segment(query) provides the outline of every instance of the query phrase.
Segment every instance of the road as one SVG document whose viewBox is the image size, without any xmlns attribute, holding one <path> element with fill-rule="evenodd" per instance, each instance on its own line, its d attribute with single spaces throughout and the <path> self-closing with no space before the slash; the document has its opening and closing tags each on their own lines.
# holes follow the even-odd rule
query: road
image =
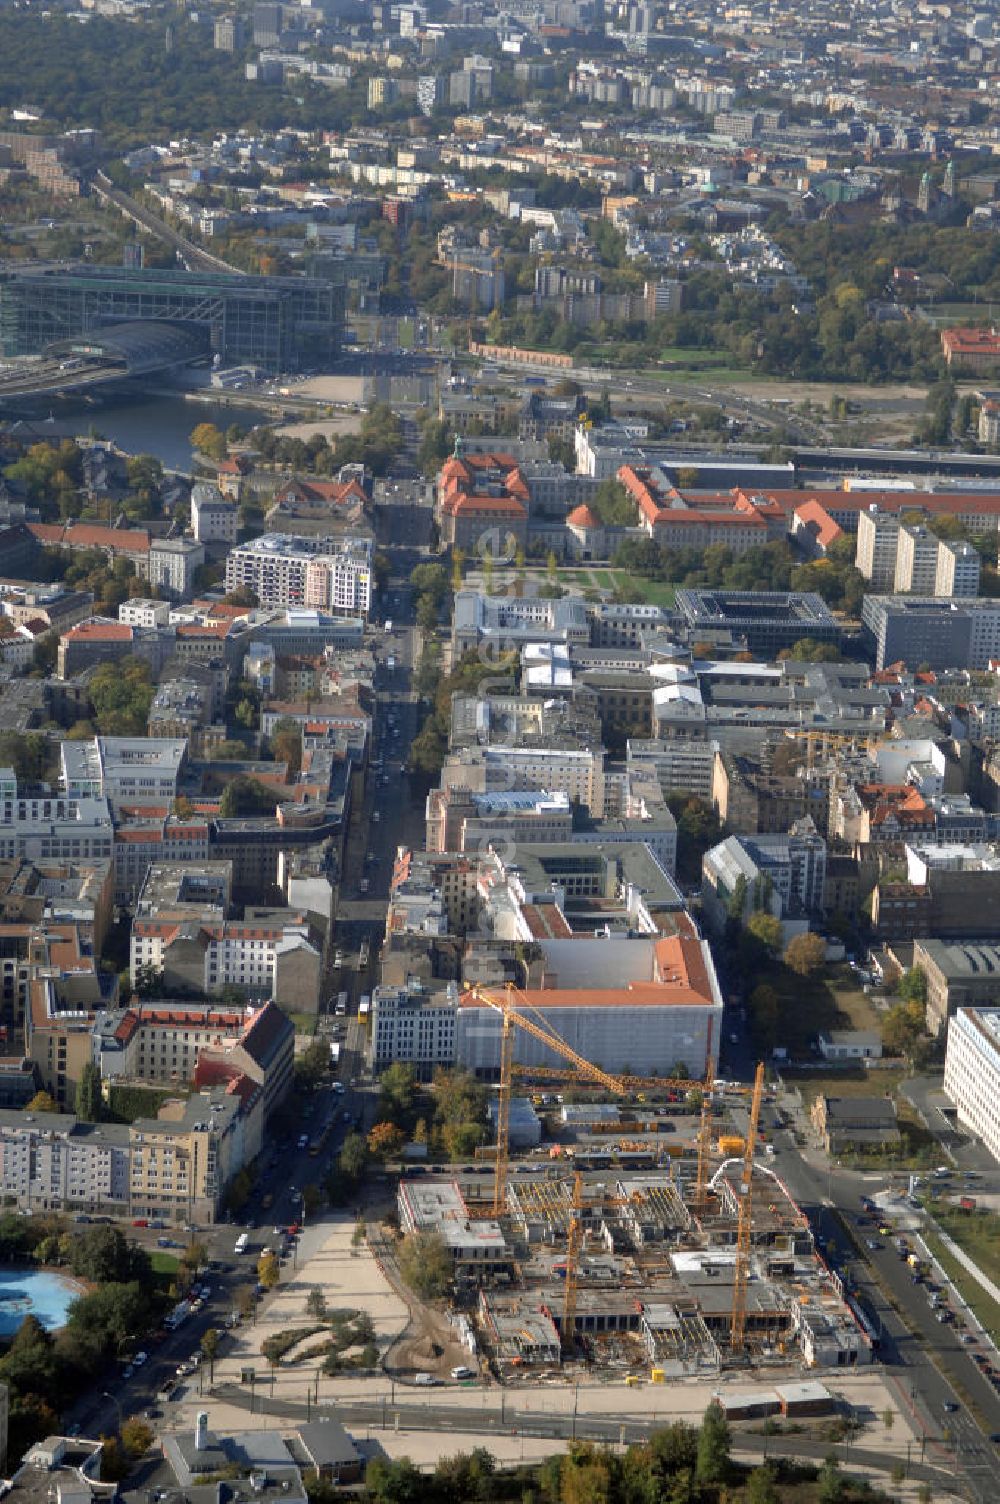
<svg viewBox="0 0 1000 1504">
<path fill-rule="evenodd" d="M 792 1130 L 775 1129 L 771 1136 L 777 1152 L 773 1166 L 812 1223 L 831 1263 L 860 1294 L 863 1304 L 876 1319 L 881 1333 L 880 1357 L 900 1387 L 901 1397 L 924 1435 L 952 1442 L 956 1464 L 980 1504 L 994 1504 L 1000 1472 L 1000 1457 L 988 1436 L 1000 1433 L 1000 1398 L 970 1357 L 975 1348 L 960 1343 L 958 1330 L 936 1320 L 923 1284 L 913 1282 L 912 1271 L 896 1253 L 890 1237 L 881 1237 L 873 1226 L 858 1227 L 862 1195 L 871 1196 L 886 1185 L 886 1177 L 822 1166 L 798 1151 Z M 981 1430 L 966 1401 L 972 1401 L 985 1423 Z M 882 1246 L 868 1249 L 869 1240 Z"/>
<path fill-rule="evenodd" d="M 502 1395 L 499 1406 L 474 1405 L 466 1409 L 398 1398 L 396 1387 L 374 1402 L 320 1400 L 318 1411 L 336 1402 L 338 1420 L 357 1431 L 364 1427 L 479 1435 L 498 1433 L 557 1439 L 582 1439 L 610 1445 L 641 1444 L 672 1415 L 666 1394 L 663 1415 L 624 1421 L 584 1414 L 562 1414 L 522 1407 Z M 735 1453 L 762 1456 L 779 1454 L 821 1463 L 832 1452 L 841 1460 L 888 1473 L 896 1460 L 881 1452 L 785 1435 L 770 1438 L 737 1431 L 732 1441 Z M 212 1396 L 229 1404 L 285 1418 L 308 1418 L 313 1406 L 283 1399 L 272 1402 L 262 1393 L 252 1400 L 245 1386 L 218 1385 Z M 954 1474 L 943 1466 L 911 1459 L 908 1476 L 937 1486 L 944 1493 L 954 1487 Z"/>
</svg>

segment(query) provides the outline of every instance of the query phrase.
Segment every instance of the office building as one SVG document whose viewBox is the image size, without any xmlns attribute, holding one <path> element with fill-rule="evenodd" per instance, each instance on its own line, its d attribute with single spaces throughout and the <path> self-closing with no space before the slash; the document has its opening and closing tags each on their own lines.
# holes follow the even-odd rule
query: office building
<svg viewBox="0 0 1000 1504">
<path fill-rule="evenodd" d="M 988 1006 L 962 1006 L 949 1019 L 943 1088 L 955 1106 L 959 1123 L 981 1142 L 994 1159 L 1000 1162 L 1000 1008 Z"/>
<path fill-rule="evenodd" d="M 183 740 L 169 738 L 160 740 L 146 737 L 96 737 L 88 741 L 63 741 L 60 745 L 60 782 L 68 797 L 76 799 L 107 799 L 116 812 L 123 806 L 170 806 L 177 797 L 179 779 L 186 762 L 187 748 Z"/>
<path fill-rule="evenodd" d="M 721 633 L 728 640 L 745 643 L 749 651 L 770 657 L 806 638 L 839 645 L 842 630 L 823 599 L 816 593 L 715 590 L 698 588 L 677 590 L 675 608 L 692 642 L 717 639 Z"/>
<path fill-rule="evenodd" d="M 1000 656 L 1000 602 L 987 598 L 949 600 L 931 596 L 869 595 L 864 598 L 862 620 L 873 644 L 877 669 L 881 670 L 894 663 L 903 662 L 912 670 L 924 664 L 935 671 L 953 668 L 986 669 L 991 660 Z"/>
</svg>

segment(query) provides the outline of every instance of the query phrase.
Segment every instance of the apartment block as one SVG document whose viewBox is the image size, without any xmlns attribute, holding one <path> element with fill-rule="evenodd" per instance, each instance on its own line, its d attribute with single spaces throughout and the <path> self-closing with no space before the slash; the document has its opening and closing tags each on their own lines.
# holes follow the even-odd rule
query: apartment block
<svg viewBox="0 0 1000 1504">
<path fill-rule="evenodd" d="M 262 606 L 301 607 L 349 615 L 367 615 L 372 600 L 371 539 L 357 537 L 325 538 L 269 533 L 232 549 L 227 556 L 225 581 L 227 592 L 246 587 L 253 592 Z"/>
</svg>

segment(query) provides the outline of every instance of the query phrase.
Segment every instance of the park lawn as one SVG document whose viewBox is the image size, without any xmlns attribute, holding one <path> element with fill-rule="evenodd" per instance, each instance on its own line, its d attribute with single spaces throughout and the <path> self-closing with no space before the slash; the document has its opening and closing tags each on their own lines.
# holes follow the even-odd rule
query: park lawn
<svg viewBox="0 0 1000 1504">
<path fill-rule="evenodd" d="M 638 575 L 631 575 L 624 571 L 615 571 L 613 578 L 613 588 L 630 586 L 642 592 L 644 602 L 667 608 L 673 608 L 675 598 L 676 586 L 670 582 L 651 580 Z"/>
<path fill-rule="evenodd" d="M 176 1255 L 165 1250 L 153 1249 L 150 1253 L 151 1266 L 154 1274 L 164 1283 L 169 1282 L 174 1276 L 179 1266 L 179 1260 Z"/>
<path fill-rule="evenodd" d="M 611 571 L 604 569 L 596 569 L 591 571 L 594 578 L 600 588 L 608 590 L 615 588 L 614 581 Z"/>
<path fill-rule="evenodd" d="M 929 1208 L 939 1225 L 983 1270 L 996 1283 L 1000 1286 L 1000 1215 L 987 1211 L 963 1212 L 956 1206 L 942 1198 L 933 1198 Z M 969 1194 L 976 1195 L 973 1189 Z"/>
</svg>

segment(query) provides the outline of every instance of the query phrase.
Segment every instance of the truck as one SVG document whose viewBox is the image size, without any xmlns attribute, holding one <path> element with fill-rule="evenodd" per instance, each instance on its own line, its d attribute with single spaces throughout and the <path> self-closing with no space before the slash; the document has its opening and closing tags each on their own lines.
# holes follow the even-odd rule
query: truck
<svg viewBox="0 0 1000 1504">
<path fill-rule="evenodd" d="M 386 670 L 391 673 L 395 671 L 396 665 L 396 661 L 394 656 L 390 654 L 386 659 Z"/>
<path fill-rule="evenodd" d="M 370 1010 L 370 1002 L 371 1004 L 370 994 L 363 994 L 360 999 L 358 1011 L 359 1017 L 363 1017 L 367 1016 Z"/>
<path fill-rule="evenodd" d="M 338 995 L 335 1007 L 335 1014 L 341 1016 L 345 1015 L 347 1010 L 348 994 L 346 990 L 342 990 Z"/>
<path fill-rule="evenodd" d="M 331 1067 L 335 1067 L 339 1065 L 341 1052 L 341 1043 L 334 1041 L 329 1044 L 330 1060 Z"/>
<path fill-rule="evenodd" d="M 234 1248 L 234 1254 L 239 1255 L 247 1253 L 249 1248 L 249 1235 L 245 1232 L 237 1237 Z"/>
<path fill-rule="evenodd" d="M 393 632 L 393 623 L 392 619 L 386 619 L 384 626 L 384 632 L 386 636 L 391 636 Z"/>
</svg>

